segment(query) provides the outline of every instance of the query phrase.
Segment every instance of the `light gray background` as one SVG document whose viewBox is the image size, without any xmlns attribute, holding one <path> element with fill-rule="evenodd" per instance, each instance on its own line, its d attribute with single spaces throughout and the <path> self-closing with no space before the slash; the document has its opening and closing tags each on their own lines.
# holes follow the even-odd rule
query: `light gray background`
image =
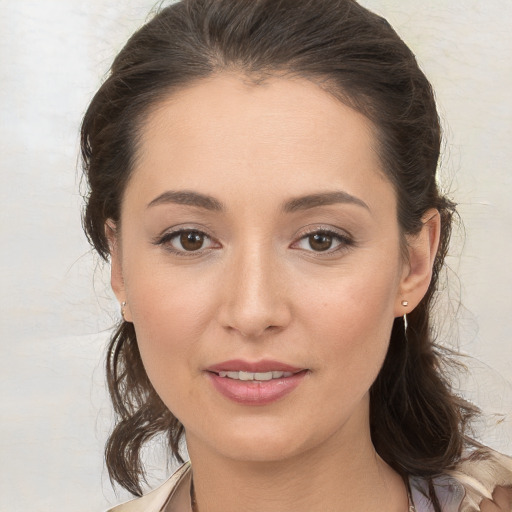
<svg viewBox="0 0 512 512">
<path fill-rule="evenodd" d="M 100 511 L 123 497 L 112 493 L 103 469 L 102 450 L 111 419 L 110 406 L 103 390 L 103 352 L 110 326 L 119 313 L 108 286 L 108 269 L 102 268 L 90 253 L 80 228 L 77 158 L 78 126 L 87 104 L 126 38 L 141 24 L 154 4 L 153 0 L 15 0 L 0 0 L 0 107 L 1 287 L 0 310 L 2 355 L 0 365 L 2 416 L 0 439 L 0 510 Z M 460 384 L 489 414 L 486 425 L 499 425 L 483 439 L 505 452 L 512 453 L 512 383 L 510 329 L 512 310 L 512 99 L 510 88 L 512 81 L 512 2 L 508 0 L 365 0 L 364 4 L 385 16 L 413 49 L 435 88 L 446 134 L 442 181 L 451 188 L 465 223 L 465 246 L 459 231 L 449 264 L 460 278 L 460 284 L 452 275 L 449 303 L 455 311 L 460 297 L 464 306 L 458 309 L 458 333 L 451 330 L 461 349 L 474 357 L 472 376 Z"/>
</svg>

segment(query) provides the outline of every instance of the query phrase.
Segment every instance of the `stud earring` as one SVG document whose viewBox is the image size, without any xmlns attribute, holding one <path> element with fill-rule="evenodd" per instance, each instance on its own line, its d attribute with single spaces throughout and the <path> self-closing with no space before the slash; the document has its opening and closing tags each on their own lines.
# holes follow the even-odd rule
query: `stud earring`
<svg viewBox="0 0 512 512">
<path fill-rule="evenodd" d="M 124 321 L 126 321 L 125 316 L 125 309 L 127 302 L 125 301 L 124 300 L 121 304 L 121 314 Z"/>
<path fill-rule="evenodd" d="M 401 304 L 403 307 L 407 307 L 409 304 L 407 300 L 403 300 L 402 299 Z"/>
</svg>

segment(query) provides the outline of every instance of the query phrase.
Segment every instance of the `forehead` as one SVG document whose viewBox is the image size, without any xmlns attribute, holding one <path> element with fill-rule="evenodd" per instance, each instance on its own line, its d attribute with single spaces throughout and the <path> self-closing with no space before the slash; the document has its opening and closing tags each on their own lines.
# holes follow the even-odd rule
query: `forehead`
<svg viewBox="0 0 512 512">
<path fill-rule="evenodd" d="M 143 124 L 132 181 L 144 189 L 152 188 L 154 194 L 172 185 L 172 189 L 209 187 L 208 193 L 236 192 L 241 183 L 254 192 L 284 189 L 291 195 L 340 186 L 347 192 L 360 194 L 374 182 L 390 187 L 382 172 L 377 152 L 373 125 L 366 117 L 345 105 L 314 83 L 306 79 L 272 78 L 256 85 L 236 75 L 224 74 L 200 81 L 172 94 L 153 109 Z"/>
</svg>

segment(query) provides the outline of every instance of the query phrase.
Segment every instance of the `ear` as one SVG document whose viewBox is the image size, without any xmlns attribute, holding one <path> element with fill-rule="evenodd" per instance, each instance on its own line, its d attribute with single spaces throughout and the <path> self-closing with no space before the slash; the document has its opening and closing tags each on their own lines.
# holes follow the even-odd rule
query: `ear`
<svg viewBox="0 0 512 512">
<path fill-rule="evenodd" d="M 426 293 L 430 284 L 432 276 L 432 270 L 439 244 L 441 228 L 441 221 L 439 212 L 435 209 L 429 209 L 422 218 L 423 225 L 421 230 L 418 234 L 407 238 L 407 244 L 408 260 L 405 262 L 395 307 L 395 316 L 398 317 L 410 312 L 418 305 Z M 408 303 L 405 307 L 401 301 L 405 301 Z"/>
<path fill-rule="evenodd" d="M 127 302 L 121 260 L 121 254 L 119 242 L 119 236 L 117 232 L 117 225 L 112 219 L 108 219 L 105 224 L 105 235 L 108 241 L 111 263 L 111 286 L 114 293 L 120 304 L 125 303 L 125 307 L 121 306 L 122 315 L 125 321 L 131 322 L 131 315 L 129 306 Z"/>
</svg>

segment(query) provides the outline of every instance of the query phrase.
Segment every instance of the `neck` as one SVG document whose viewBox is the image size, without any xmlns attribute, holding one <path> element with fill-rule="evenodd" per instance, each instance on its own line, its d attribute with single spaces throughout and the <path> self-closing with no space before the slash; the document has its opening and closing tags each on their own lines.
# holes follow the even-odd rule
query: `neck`
<svg viewBox="0 0 512 512">
<path fill-rule="evenodd" d="M 321 445 L 301 454 L 277 461 L 247 461 L 224 457 L 202 445 L 193 435 L 187 434 L 187 442 L 192 463 L 197 512 L 258 512 L 272 510 L 283 512 L 355 512 L 371 510 L 386 512 L 404 512 L 408 510 L 407 492 L 403 480 L 374 451 L 368 428 L 363 436 L 359 430 L 356 438 L 337 433 Z"/>
</svg>

